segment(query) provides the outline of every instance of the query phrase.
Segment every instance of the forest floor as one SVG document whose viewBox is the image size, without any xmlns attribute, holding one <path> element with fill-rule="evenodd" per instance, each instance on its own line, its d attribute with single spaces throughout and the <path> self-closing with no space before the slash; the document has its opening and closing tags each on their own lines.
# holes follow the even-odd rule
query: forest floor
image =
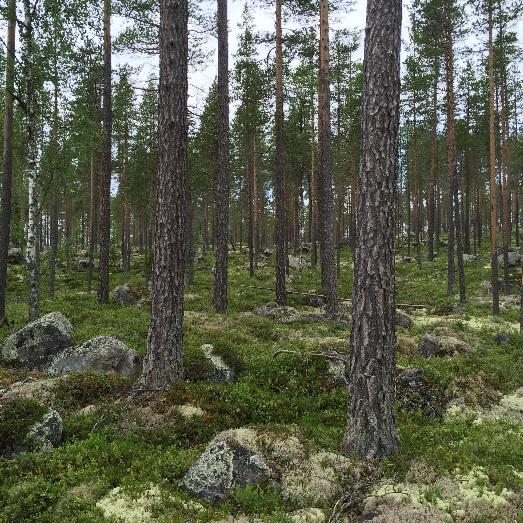
<svg viewBox="0 0 523 523">
<path fill-rule="evenodd" d="M 209 521 L 327 522 L 340 495 L 348 491 L 346 521 L 360 521 L 364 511 L 368 521 L 414 521 L 523 522 L 523 393 L 523 340 L 518 333 L 519 310 L 516 295 L 505 299 L 499 319 L 490 314 L 488 254 L 466 264 L 468 303 L 457 308 L 458 296 L 446 296 L 446 256 L 443 250 L 434 262 L 424 261 L 421 271 L 414 263 L 397 262 L 397 303 L 425 305 L 423 309 L 404 310 L 414 319 L 409 327 L 398 327 L 398 365 L 423 369 L 421 385 L 397 384 L 397 403 L 401 450 L 380 465 L 350 461 L 357 473 L 341 483 L 331 499 L 313 491 L 302 497 L 287 496 L 271 484 L 236 489 L 218 506 L 194 499 L 179 486 L 181 478 L 218 432 L 247 426 L 270 434 L 291 434 L 310 449 L 338 454 L 346 419 L 347 391 L 329 372 L 328 358 L 314 356 L 320 350 L 347 351 L 348 323 L 302 316 L 288 325 L 254 314 L 255 309 L 274 299 L 274 256 L 264 261 L 255 279 L 248 278 L 245 255 L 230 253 L 230 310 L 225 316 L 211 312 L 212 258 L 199 259 L 194 284 L 186 292 L 185 363 L 188 377 L 163 394 L 128 397 L 133 379 L 114 375 L 76 374 L 60 380 L 49 401 L 64 419 L 64 439 L 60 446 L 45 453 L 27 452 L 10 459 L 0 458 L 0 522 L 205 522 Z M 60 311 L 74 324 L 76 344 L 100 335 L 114 336 L 144 355 L 148 328 L 148 306 L 96 305 L 96 293 L 86 293 L 86 271 L 59 269 L 56 299 L 42 301 L 43 312 Z M 0 439 L 18 437 L 41 413 L 39 405 L 29 400 L 0 401 Z M 22 266 L 9 266 L 9 326 L 0 329 L 0 341 L 26 323 L 26 292 Z M 210 343 L 238 373 L 234 384 L 212 383 L 205 379 L 201 345 Z M 426 332 L 459 339 L 467 349 L 441 357 L 421 358 L 416 349 Z M 290 288 L 301 293 L 321 293 L 319 269 L 293 269 Z M 127 276 L 115 268 L 111 275 L 111 287 L 125 282 L 146 296 L 143 257 L 133 256 L 134 269 Z M 0 364 L 0 390 L 25 379 L 44 376 Z M 342 252 L 339 296 L 350 297 L 352 277 L 349 251 Z M 288 304 L 301 312 L 316 312 L 305 295 L 291 294 Z M 193 417 L 171 409 L 178 404 L 193 407 Z M 394 511 L 380 517 L 381 501 L 394 505 Z M 513 271 L 513 295 L 519 294 L 519 269 Z"/>
</svg>

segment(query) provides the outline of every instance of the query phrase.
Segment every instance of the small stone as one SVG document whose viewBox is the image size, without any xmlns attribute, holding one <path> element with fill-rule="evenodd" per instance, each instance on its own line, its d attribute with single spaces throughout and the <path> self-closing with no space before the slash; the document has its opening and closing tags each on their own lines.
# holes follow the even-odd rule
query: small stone
<svg viewBox="0 0 523 523">
<path fill-rule="evenodd" d="M 221 356 L 215 353 L 213 345 L 209 344 L 206 344 L 201 347 L 204 356 L 209 362 L 213 368 L 210 378 L 211 381 L 216 382 L 233 383 L 235 379 L 235 371 L 225 362 Z"/>
</svg>

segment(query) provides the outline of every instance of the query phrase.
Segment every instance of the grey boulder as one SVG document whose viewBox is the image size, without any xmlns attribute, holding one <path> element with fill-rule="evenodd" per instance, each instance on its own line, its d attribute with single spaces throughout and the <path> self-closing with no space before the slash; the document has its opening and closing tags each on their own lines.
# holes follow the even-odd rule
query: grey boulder
<svg viewBox="0 0 523 523">
<path fill-rule="evenodd" d="M 61 353 L 72 345 L 73 328 L 70 322 L 59 312 L 53 312 L 42 317 L 35 321 L 30 323 L 6 339 L 2 347 L 1 355 L 3 360 L 32 369 L 44 369 L 56 355 Z"/>
<path fill-rule="evenodd" d="M 286 324 L 291 323 L 300 319 L 298 311 L 292 307 L 286 306 L 280 306 L 274 302 L 269 302 L 264 305 L 260 307 L 255 310 L 255 314 L 259 316 L 270 318 L 279 323 Z"/>
<path fill-rule="evenodd" d="M 191 467 L 182 480 L 182 485 L 192 494 L 200 498 L 213 503 L 221 501 L 236 488 L 259 484 L 271 478 L 272 472 L 261 456 L 248 446 L 236 441 L 234 437 L 230 437 L 230 432 L 225 432 L 217 435 L 210 443 L 202 455 Z"/>
<path fill-rule="evenodd" d="M 117 287 L 112 291 L 112 295 L 115 302 L 119 305 L 133 305 L 137 304 L 138 300 L 136 295 L 128 284 L 124 284 Z"/>
<path fill-rule="evenodd" d="M 58 412 L 53 410 L 48 412 L 41 421 L 32 426 L 27 435 L 27 439 L 30 441 L 32 449 L 35 450 L 44 452 L 58 446 L 62 439 L 63 429 L 63 424 L 62 419 Z"/>
<path fill-rule="evenodd" d="M 9 264 L 18 265 L 23 263 L 23 258 L 22 249 L 14 247 L 10 247 L 8 251 L 8 262 Z"/>
<path fill-rule="evenodd" d="M 398 311 L 396 311 L 395 318 L 395 322 L 397 326 L 400 326 L 405 328 L 409 328 L 412 324 L 412 318 L 406 314 L 402 312 Z"/>
<path fill-rule="evenodd" d="M 141 359 L 138 353 L 124 344 L 116 338 L 101 336 L 88 341 L 82 345 L 64 351 L 55 357 L 47 369 L 48 374 L 55 376 L 60 376 L 74 372 L 117 373 L 128 375 L 133 374 L 141 369 Z"/>
</svg>

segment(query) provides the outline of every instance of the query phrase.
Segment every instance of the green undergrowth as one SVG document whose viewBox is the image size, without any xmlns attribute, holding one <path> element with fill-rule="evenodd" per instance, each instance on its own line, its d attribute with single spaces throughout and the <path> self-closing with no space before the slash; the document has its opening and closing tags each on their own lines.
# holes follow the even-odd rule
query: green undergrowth
<svg viewBox="0 0 523 523">
<path fill-rule="evenodd" d="M 174 384 L 168 392 L 152 395 L 129 395 L 133 380 L 114 376 L 73 375 L 56 385 L 54 405 L 64 417 L 64 443 L 46 454 L 28 452 L 0 461 L 0 522 L 107 522 L 98 503 L 117 487 L 134 501 L 153 485 L 161 490 L 162 502 L 150 509 L 156 522 L 207 522 L 235 513 L 264 514 L 274 523 L 289 523 L 288 513 L 295 508 L 271 484 L 239 489 L 217 507 L 199 501 L 202 509 L 194 507 L 178 482 L 211 439 L 222 430 L 249 426 L 277 431 L 293 427 L 306 443 L 337 453 L 345 425 L 347 392 L 330 378 L 326 359 L 313 354 L 320 348 L 345 349 L 350 327 L 333 321 L 300 321 L 284 325 L 255 315 L 253 310 L 274 298 L 274 259 L 269 257 L 255 279 L 249 278 L 245 268 L 247 256 L 235 253 L 230 260 L 230 310 L 224 316 L 212 312 L 212 257 L 200 259 L 192 286 L 187 288 L 184 350 L 187 379 Z M 488 304 L 477 303 L 474 298 L 488 296 L 482 286 L 490 277 L 486 252 L 479 261 L 465 263 L 469 301 L 459 313 L 444 314 L 448 306 L 459 301 L 446 293 L 446 255 L 442 250 L 434 262 L 424 261 L 421 271 L 414 263 L 397 262 L 397 303 L 427 306 L 420 318 L 431 317 L 431 323 L 415 320 L 411 327 L 397 330 L 414 348 L 424 334 L 442 325 L 469 342 L 474 351 L 452 357 L 424 359 L 411 352 L 399 352 L 399 365 L 422 367 L 427 386 L 418 392 L 398 387 L 398 419 L 402 448 L 379 467 L 377 477 L 403 481 L 413 463 L 423 462 L 443 475 L 482 466 L 495 488 L 522 492 L 523 432 L 520 424 L 504 420 L 477 422 L 444 419 L 448 402 L 459 398 L 472 408 L 487 408 L 523 385 L 523 339 L 509 326 L 518 321 L 518 310 L 504 307 L 498 323 L 492 321 Z M 87 272 L 59 268 L 55 300 L 42 300 L 42 312 L 61 311 L 75 326 L 75 344 L 100 335 L 115 336 L 144 355 L 148 328 L 148 306 L 96 305 L 96 293 L 87 293 Z M 46 409 L 31 401 L 5 402 L 0 411 L 0 439 L 3 447 L 15 444 Z M 24 270 L 20 267 L 9 267 L 9 325 L 0 328 L 0 341 L 26 322 Z M 298 293 L 321 292 L 319 269 L 293 270 L 289 305 L 301 311 L 312 311 L 308 298 Z M 209 367 L 199 347 L 208 343 L 236 372 L 236 382 L 230 385 L 208 382 Z M 143 257 L 136 257 L 131 275 L 112 267 L 111 286 L 129 282 L 143 298 L 148 296 Z M 350 253 L 343 249 L 339 296 L 350 299 L 351 283 Z M 25 371 L 0 365 L 0 389 L 29 376 Z M 203 409 L 203 417 L 184 418 L 175 408 L 184 404 Z M 497 342 L 497 335 L 508 332 L 504 345 Z M 515 293 L 518 274 L 513 272 Z M 45 277 L 41 296 L 46 296 Z"/>
</svg>

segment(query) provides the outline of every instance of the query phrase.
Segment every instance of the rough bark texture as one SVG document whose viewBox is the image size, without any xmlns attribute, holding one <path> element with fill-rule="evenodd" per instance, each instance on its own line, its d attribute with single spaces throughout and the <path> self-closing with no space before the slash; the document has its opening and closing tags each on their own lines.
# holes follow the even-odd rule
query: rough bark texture
<svg viewBox="0 0 523 523">
<path fill-rule="evenodd" d="M 98 293 L 98 302 L 102 304 L 109 304 L 109 272 L 110 250 L 110 217 L 111 163 L 112 113 L 112 89 L 111 80 L 112 76 L 111 37 L 111 0 L 104 0 L 104 66 L 103 97 L 103 145 L 102 168 L 100 188 L 100 228 L 99 232 L 100 250 Z"/>
<path fill-rule="evenodd" d="M 168 388 L 172 382 L 183 377 L 183 333 L 185 242 L 185 223 L 187 167 L 188 115 L 187 105 L 188 85 L 188 0 L 160 0 L 160 56 L 159 127 L 160 145 L 156 197 L 156 215 L 152 283 L 151 316 L 148 339 L 148 349 L 145 357 L 141 383 L 145 388 L 157 390 Z"/>
<path fill-rule="evenodd" d="M 496 150 L 495 127 L 494 96 L 494 68 L 493 35 L 492 1 L 489 1 L 488 26 L 488 93 L 489 115 L 489 174 L 490 196 L 490 229 L 491 251 L 492 290 L 493 306 L 493 314 L 500 314 L 499 302 L 498 264 L 497 255 L 497 198 L 496 175 Z"/>
<path fill-rule="evenodd" d="M 331 142 L 330 98 L 329 69 L 329 0 L 320 0 L 320 59 L 318 127 L 319 151 L 318 184 L 319 231 L 322 283 L 326 300 L 326 312 L 331 315 L 335 314 L 337 309 L 336 286 L 336 254 L 334 230 L 334 205 L 332 181 Z"/>
<path fill-rule="evenodd" d="M 364 57 L 364 77 L 362 119 L 362 152 L 358 198 L 356 247 L 354 261 L 353 310 L 351 339 L 352 352 L 349 382 L 350 387 L 347 426 L 341 450 L 346 454 L 355 453 L 365 458 L 380 459 L 396 450 L 399 445 L 394 413 L 396 350 L 394 280 L 394 230 L 399 125 L 401 0 L 369 0 L 367 7 L 367 20 Z"/>
<path fill-rule="evenodd" d="M 227 0 L 218 0 L 218 101 L 219 105 L 218 116 L 218 158 L 219 166 L 216 193 L 217 199 L 215 207 L 215 259 L 214 292 L 214 307 L 217 312 L 223 312 L 227 310 L 228 304 L 228 245 L 229 209 L 229 100 L 228 73 L 228 34 L 227 11 Z"/>
<path fill-rule="evenodd" d="M 26 169 L 28 184 L 28 213 L 26 258 L 29 290 L 28 299 L 29 321 L 34 321 L 40 317 L 39 304 L 40 299 L 37 233 L 38 225 L 37 158 L 37 148 L 35 132 L 35 109 L 34 105 L 35 93 L 33 70 L 33 31 L 31 6 L 29 0 L 24 0 L 24 7 L 24 32 L 25 54 L 24 58 L 26 98 L 26 128 L 27 150 Z"/>
<path fill-rule="evenodd" d="M 12 177 L 13 169 L 13 133 L 14 121 L 13 116 L 14 94 L 14 69 L 16 22 L 16 0 L 10 0 L 8 6 L 7 52 L 6 59 L 4 117 L 3 169 L 2 180 L 2 188 L 0 208 L 0 326 L 6 322 L 6 294 L 8 257 L 10 234 L 11 210 Z"/>
<path fill-rule="evenodd" d="M 285 193 L 284 134 L 283 79 L 282 80 L 283 68 L 282 29 L 282 11 L 281 0 L 276 0 L 276 40 L 275 89 L 276 98 L 275 123 L 276 164 L 275 175 L 275 200 L 276 222 L 276 300 L 279 305 L 284 305 L 286 301 L 286 247 L 285 230 L 286 226 L 285 219 Z"/>
</svg>

